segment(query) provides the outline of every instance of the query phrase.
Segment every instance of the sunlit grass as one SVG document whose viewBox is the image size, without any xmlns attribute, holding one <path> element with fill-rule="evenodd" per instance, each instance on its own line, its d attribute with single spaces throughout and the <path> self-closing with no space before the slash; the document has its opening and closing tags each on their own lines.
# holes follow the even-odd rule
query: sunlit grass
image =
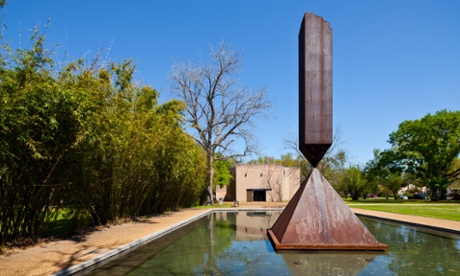
<svg viewBox="0 0 460 276">
<path fill-rule="evenodd" d="M 364 199 L 356 200 L 351 200 L 351 198 L 346 199 L 342 198 L 346 203 L 350 205 L 355 204 L 377 204 L 375 203 L 381 204 L 379 203 L 386 204 L 430 204 L 449 203 L 453 203 L 453 201 L 442 201 L 432 202 L 428 200 L 410 200 L 398 199 L 388 198 L 390 199 L 381 198 L 373 199 L 373 198 L 362 200 Z"/>
<path fill-rule="evenodd" d="M 399 204 L 395 205 L 381 204 L 369 205 L 371 204 L 348 204 L 354 208 L 370 210 L 401 214 L 417 216 L 432 218 L 444 219 L 449 220 L 460 221 L 460 204 L 456 203 L 441 205 L 436 203 L 432 203 L 424 201 L 425 205 L 415 205 Z"/>
</svg>

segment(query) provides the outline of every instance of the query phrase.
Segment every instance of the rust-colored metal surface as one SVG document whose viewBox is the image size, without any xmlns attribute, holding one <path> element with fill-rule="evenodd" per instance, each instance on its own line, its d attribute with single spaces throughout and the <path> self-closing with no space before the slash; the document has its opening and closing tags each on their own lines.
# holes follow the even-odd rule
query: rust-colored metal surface
<svg viewBox="0 0 460 276">
<path fill-rule="evenodd" d="M 299 149 L 315 168 L 333 142 L 332 126 L 332 30 L 328 22 L 322 18 L 311 13 L 305 13 L 299 34 L 299 145 Z"/>
<path fill-rule="evenodd" d="M 387 245 L 379 243 L 345 203 L 333 188 L 319 171 L 318 169 L 314 168 L 306 181 L 302 185 L 288 204 L 279 218 L 268 232 L 268 235 L 276 250 L 285 249 L 310 250 L 361 250 L 382 251 L 388 249 Z"/>
<path fill-rule="evenodd" d="M 312 165 L 313 169 L 305 182 L 301 186 L 271 229 L 267 229 L 267 234 L 276 250 L 284 249 L 305 250 L 355 250 L 382 251 L 388 249 L 387 245 L 379 243 L 349 208 L 316 167 L 332 144 L 333 139 L 332 134 L 332 31 L 328 23 L 322 18 L 310 13 L 305 13 L 299 35 L 299 148 Z"/>
</svg>

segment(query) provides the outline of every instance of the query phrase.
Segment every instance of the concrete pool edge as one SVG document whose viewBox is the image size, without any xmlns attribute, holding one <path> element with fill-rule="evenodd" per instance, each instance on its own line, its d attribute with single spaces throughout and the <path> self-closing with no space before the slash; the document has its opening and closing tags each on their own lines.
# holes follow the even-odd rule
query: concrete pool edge
<svg viewBox="0 0 460 276">
<path fill-rule="evenodd" d="M 96 267 L 111 260 L 127 253 L 143 245 L 161 237 L 183 226 L 193 222 L 215 212 L 237 212 L 241 211 L 254 212 L 279 211 L 283 211 L 284 208 L 280 207 L 265 207 L 261 208 L 247 207 L 239 207 L 237 208 L 214 208 L 207 210 L 202 213 L 181 221 L 170 226 L 139 239 L 118 248 L 114 249 L 96 257 L 78 264 L 62 270 L 52 275 L 60 276 L 63 275 L 73 275 L 79 273 L 89 272 L 92 267 Z M 398 215 L 394 215 L 390 213 L 378 212 L 359 209 L 353 209 L 353 211 L 356 215 L 361 216 L 374 218 L 406 224 L 420 227 L 424 227 L 440 231 L 449 232 L 455 234 L 460 235 L 460 221 L 458 229 L 452 228 L 446 228 L 435 225 L 431 225 L 414 221 L 414 216 L 409 216 L 410 220 L 398 218 Z"/>
<path fill-rule="evenodd" d="M 161 237 L 183 226 L 193 222 L 202 218 L 212 213 L 214 209 L 210 209 L 202 213 L 181 221 L 170 226 L 139 239 L 120 247 L 107 252 L 96 257 L 65 269 L 50 275 L 55 276 L 73 275 L 84 271 L 92 267 L 109 261 L 114 258 L 127 253 L 143 245 Z"/>
<path fill-rule="evenodd" d="M 213 213 L 223 211 L 223 212 L 250 211 L 282 211 L 284 208 L 273 208 L 212 208 L 190 218 L 181 221 L 163 229 L 127 244 L 102 254 L 96 257 L 73 266 L 64 269 L 51 275 L 56 276 L 72 275 L 83 272 L 90 269 L 91 267 L 108 262 L 115 258 L 134 250 L 143 245 L 161 237 L 183 226 L 193 222 Z"/>
<path fill-rule="evenodd" d="M 452 233 L 450 234 L 460 235 L 460 221 L 453 221 L 423 217 L 414 216 L 383 212 L 356 208 L 351 208 L 355 215 L 360 216 L 378 219 L 405 224 L 408 225 L 435 230 L 443 232 Z"/>
</svg>

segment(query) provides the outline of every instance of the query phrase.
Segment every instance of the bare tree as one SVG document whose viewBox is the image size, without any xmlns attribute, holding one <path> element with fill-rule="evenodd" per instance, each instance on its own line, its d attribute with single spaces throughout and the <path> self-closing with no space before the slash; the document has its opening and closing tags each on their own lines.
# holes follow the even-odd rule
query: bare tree
<svg viewBox="0 0 460 276">
<path fill-rule="evenodd" d="M 242 62 L 239 52 L 231 50 L 223 41 L 217 48 L 211 47 L 209 62 L 202 64 L 198 64 L 190 62 L 187 64 L 180 62 L 173 64 L 171 77 L 172 81 L 172 93 L 186 104 L 186 118 L 194 132 L 194 137 L 196 141 L 206 152 L 209 172 L 208 203 L 213 203 L 213 170 L 214 154 L 218 149 L 223 152 L 228 151 L 236 140 L 242 141 L 246 148 L 236 155 L 243 156 L 251 152 L 251 131 L 246 127 L 251 124 L 251 120 L 266 113 L 270 105 L 266 97 L 266 88 L 249 90 L 238 85 L 237 76 L 241 70 Z"/>
<path fill-rule="evenodd" d="M 333 143 L 317 166 L 317 167 L 324 175 L 332 166 L 339 167 L 344 167 L 346 162 L 348 162 L 348 155 L 346 151 L 343 147 L 345 143 L 342 139 L 343 134 L 341 128 L 337 126 L 334 132 Z M 306 178 L 312 169 L 311 165 L 306 158 L 300 151 L 299 146 L 299 139 L 297 133 L 291 133 L 286 136 L 283 139 L 284 144 L 286 149 L 292 150 L 296 152 L 297 156 L 304 162 L 298 162 L 298 166 L 302 171 L 301 182 L 303 182 Z"/>
<path fill-rule="evenodd" d="M 270 191 L 268 194 L 272 202 L 278 201 L 282 201 L 283 197 L 283 193 L 282 178 L 281 180 L 283 168 L 281 165 L 269 164 L 267 164 L 268 171 L 264 180 L 265 186 L 266 187 L 270 189 Z M 281 170 L 279 169 L 281 166 Z"/>
</svg>

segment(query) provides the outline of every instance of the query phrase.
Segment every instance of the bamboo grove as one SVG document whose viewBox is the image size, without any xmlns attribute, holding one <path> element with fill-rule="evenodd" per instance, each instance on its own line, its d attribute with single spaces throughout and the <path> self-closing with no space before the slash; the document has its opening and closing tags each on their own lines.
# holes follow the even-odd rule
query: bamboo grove
<svg viewBox="0 0 460 276">
<path fill-rule="evenodd" d="M 206 164 L 204 152 L 183 129 L 183 102 L 173 100 L 159 105 L 159 93 L 149 86 L 143 86 L 134 82 L 135 68 L 131 61 L 104 64 L 96 59 L 89 65 L 83 59 L 57 66 L 55 55 L 46 48 L 44 37 L 34 32 L 31 41 L 31 48 L 10 50 L 8 45 L 3 45 L 0 59 L 0 246 L 34 239 L 54 233 L 63 217 L 70 226 L 70 231 L 96 225 L 101 225 L 123 219 L 158 213 L 182 207 L 189 207 L 199 202 L 206 185 Z"/>
</svg>

